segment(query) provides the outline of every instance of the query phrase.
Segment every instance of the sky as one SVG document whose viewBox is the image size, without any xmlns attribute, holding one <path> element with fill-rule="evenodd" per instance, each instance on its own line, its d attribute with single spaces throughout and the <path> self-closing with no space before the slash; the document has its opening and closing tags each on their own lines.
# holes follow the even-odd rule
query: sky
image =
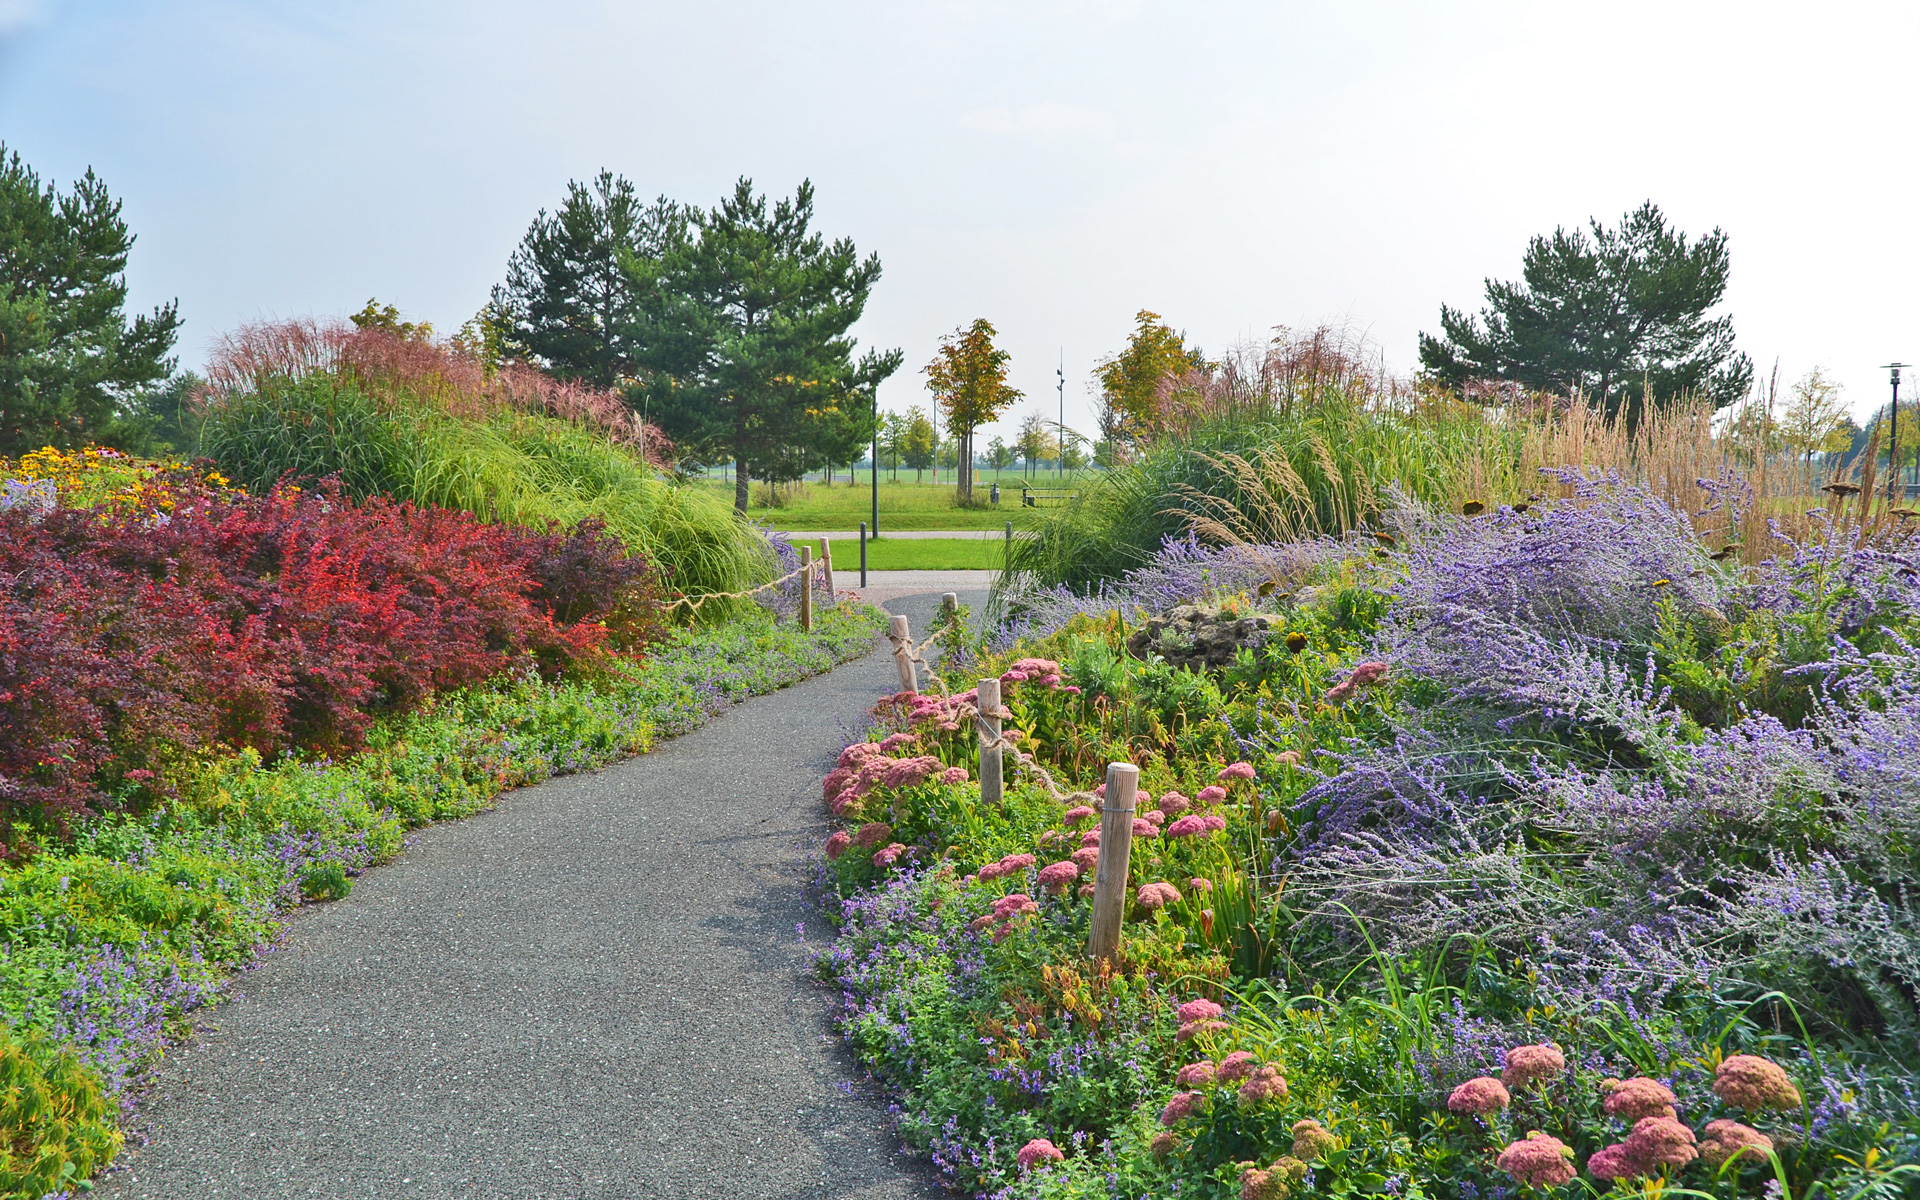
<svg viewBox="0 0 1920 1200">
<path fill-rule="evenodd" d="M 1328 322 L 1363 337 L 1390 370 L 1412 372 L 1420 330 L 1437 331 L 1439 306 L 1478 307 L 1485 278 L 1517 278 L 1528 237 L 1655 202 L 1687 233 L 1727 232 L 1733 270 L 1724 308 L 1763 378 L 1825 368 L 1860 413 L 1886 399 L 1888 361 L 1920 362 L 1920 4 L 1405 2 L 1152 4 L 1133 0 L 620 3 L 372 2 L 0 0 L 0 141 L 62 187 L 90 167 L 106 180 L 137 238 L 128 274 L 135 307 L 179 300 L 182 365 L 202 363 L 212 338 L 246 320 L 355 312 L 372 296 L 448 332 L 479 309 L 536 212 L 603 168 L 629 177 L 643 194 L 712 205 L 743 175 L 777 195 L 814 182 L 818 229 L 880 256 L 884 274 L 855 333 L 863 346 L 903 349 L 907 364 L 880 392 L 888 409 L 926 402 L 921 366 L 946 332 L 986 316 L 1012 355 L 1012 384 L 1027 394 L 1003 424 L 1058 405 L 1056 367 L 1064 363 L 1067 424 L 1093 432 L 1093 365 L 1123 346 L 1136 309 L 1152 309 L 1209 353 Z"/>
</svg>

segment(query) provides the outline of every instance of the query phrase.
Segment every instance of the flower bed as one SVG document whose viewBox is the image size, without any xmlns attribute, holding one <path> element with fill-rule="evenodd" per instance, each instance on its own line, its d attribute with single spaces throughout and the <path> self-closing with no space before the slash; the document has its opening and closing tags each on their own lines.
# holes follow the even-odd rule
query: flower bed
<svg viewBox="0 0 1920 1200">
<path fill-rule="evenodd" d="M 1616 482 L 1572 478 L 1572 500 L 1464 519 L 1407 507 L 1375 535 L 1269 550 L 1181 548 L 1092 604 L 1053 594 L 1028 605 L 1011 643 L 988 636 L 966 678 L 1000 674 L 1010 728 L 1063 795 L 1023 770 L 993 811 L 955 774 L 977 758 L 967 697 L 894 699 L 826 781 L 824 800 L 848 827 L 828 844 L 825 874 L 842 932 L 819 966 L 843 993 L 843 1033 L 872 1074 L 897 1090 L 900 1131 L 959 1191 L 1002 1196 L 1480 1196 L 1659 1185 L 1709 1195 L 1900 1195 L 1920 1184 L 1919 925 L 1912 910 L 1920 789 L 1920 538 L 1865 540 L 1841 528 L 1743 570 L 1696 528 L 1740 519 L 1722 506 L 1692 517 Z M 1127 636 L 1147 614 L 1195 599 L 1277 616 L 1285 632 L 1210 675 L 1128 656 Z M 1098 834 L 1090 791 L 1113 759 L 1141 767 L 1123 947 L 1104 965 L 1085 959 Z"/>
<path fill-rule="evenodd" d="M 754 606 L 725 626 L 669 630 L 648 619 L 645 568 L 590 525 L 563 535 L 482 525 L 462 515 L 288 491 L 249 499 L 196 476 L 109 461 L 116 478 L 97 495 L 19 489 L 0 519 L 0 552 L 9 586 L 0 596 L 0 803 L 13 818 L 9 854 L 0 873 L 0 1197 L 37 1197 L 76 1189 L 117 1151 L 129 1087 L 229 974 L 272 941 L 289 906 L 347 894 L 358 872 L 399 852 L 408 828 L 477 811 L 506 788 L 612 761 L 698 725 L 723 706 L 818 673 L 870 649 L 884 618 L 868 605 L 823 606 L 811 635 Z M 101 473 L 78 461 L 73 481 L 99 487 Z"/>
</svg>

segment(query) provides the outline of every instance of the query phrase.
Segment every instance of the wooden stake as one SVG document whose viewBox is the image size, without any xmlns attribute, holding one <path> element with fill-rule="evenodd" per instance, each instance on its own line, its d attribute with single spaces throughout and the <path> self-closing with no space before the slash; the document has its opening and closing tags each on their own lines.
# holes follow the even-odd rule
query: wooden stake
<svg viewBox="0 0 1920 1200">
<path fill-rule="evenodd" d="M 998 747 L 989 748 L 982 746 L 979 756 L 979 771 L 982 808 L 999 807 L 1003 797 L 1003 772 L 1002 749 Z M 980 679 L 977 688 L 977 701 L 983 722 L 989 731 L 980 735 L 990 740 L 997 740 L 1002 730 L 1000 713 L 1001 709 L 1000 682 L 998 678 Z"/>
<path fill-rule="evenodd" d="M 820 560 L 823 565 L 824 585 L 828 604 L 834 603 L 835 590 L 834 576 L 829 539 L 823 536 L 819 540 L 819 548 Z"/>
<path fill-rule="evenodd" d="M 1110 959 L 1118 948 L 1128 895 L 1130 854 L 1139 769 L 1131 763 L 1113 762 L 1107 768 L 1105 795 L 1102 805 L 1101 833 L 1088 954 L 1096 961 Z"/>
<path fill-rule="evenodd" d="M 901 647 L 910 645 L 909 621 L 906 615 L 897 615 L 892 618 L 892 632 L 897 644 L 895 656 L 902 691 L 909 693 L 917 693 L 916 675 L 913 664 Z"/>
<path fill-rule="evenodd" d="M 800 550 L 802 568 L 800 600 L 800 621 L 803 631 L 811 631 L 813 622 L 813 595 L 812 548 L 804 546 Z"/>
</svg>

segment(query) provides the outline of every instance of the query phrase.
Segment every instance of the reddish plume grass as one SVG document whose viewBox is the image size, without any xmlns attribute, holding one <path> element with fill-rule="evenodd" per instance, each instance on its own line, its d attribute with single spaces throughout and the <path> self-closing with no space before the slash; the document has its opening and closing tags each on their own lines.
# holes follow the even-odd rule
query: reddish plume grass
<svg viewBox="0 0 1920 1200">
<path fill-rule="evenodd" d="M 476 355 L 453 343 L 403 335 L 381 328 L 359 328 L 341 320 L 306 318 L 245 324 L 217 339 L 206 370 L 208 385 L 201 401 L 260 389 L 274 379 L 327 375 L 349 376 L 377 398 L 430 403 L 463 420 L 480 421 L 506 410 L 529 412 L 571 421 L 600 431 L 615 442 L 638 451 L 656 467 L 672 463 L 674 445 L 657 427 L 642 421 L 614 391 L 556 379 L 524 362 L 508 361 L 491 370 Z"/>
</svg>

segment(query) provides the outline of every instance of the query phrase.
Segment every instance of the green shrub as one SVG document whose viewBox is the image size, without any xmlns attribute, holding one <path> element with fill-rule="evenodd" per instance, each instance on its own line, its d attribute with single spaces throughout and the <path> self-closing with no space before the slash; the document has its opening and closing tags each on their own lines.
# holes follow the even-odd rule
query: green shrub
<svg viewBox="0 0 1920 1200">
<path fill-rule="evenodd" d="M 63 1194 L 82 1183 L 113 1156 L 122 1141 L 113 1114 L 95 1078 L 70 1050 L 54 1048 L 32 1033 L 20 1035 L 0 1025 L 0 1195 L 30 1197 Z"/>
</svg>

